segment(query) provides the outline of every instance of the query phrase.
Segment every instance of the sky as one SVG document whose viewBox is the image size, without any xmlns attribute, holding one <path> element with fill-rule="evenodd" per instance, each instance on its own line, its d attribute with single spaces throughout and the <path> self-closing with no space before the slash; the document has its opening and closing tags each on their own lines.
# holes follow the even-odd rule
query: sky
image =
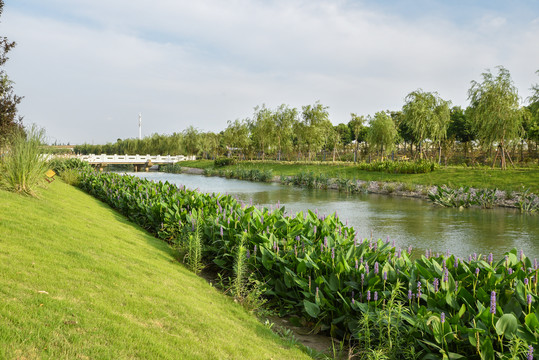
<svg viewBox="0 0 539 360">
<path fill-rule="evenodd" d="M 539 82 L 536 72 L 539 68 L 539 0 L 400 0 L 363 1 L 359 0 L 113 0 L 5 0 L 4 11 L 0 19 L 0 35 L 17 42 L 6 65 L 6 72 L 15 83 L 15 92 L 24 98 L 18 109 L 25 125 L 34 123 L 45 129 L 50 143 L 101 144 L 138 136 L 138 115 L 142 112 L 142 135 L 171 134 L 192 126 L 202 131 L 218 132 L 225 129 L 228 121 L 252 117 L 254 107 L 264 104 L 273 110 L 283 103 L 300 109 L 317 101 L 327 107 L 333 124 L 348 123 L 351 113 L 368 116 L 384 110 L 401 110 L 407 94 L 418 89 L 435 92 L 454 105 L 466 107 L 471 80 L 482 81 L 481 74 L 500 65 L 509 70 L 524 105 L 533 84 Z"/>
</svg>

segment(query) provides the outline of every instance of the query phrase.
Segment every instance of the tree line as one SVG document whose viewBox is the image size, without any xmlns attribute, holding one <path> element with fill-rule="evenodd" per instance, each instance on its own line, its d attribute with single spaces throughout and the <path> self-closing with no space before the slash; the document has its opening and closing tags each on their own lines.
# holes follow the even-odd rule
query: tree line
<svg viewBox="0 0 539 360">
<path fill-rule="evenodd" d="M 527 106 L 522 106 L 518 93 L 508 70 L 500 66 L 495 74 L 488 70 L 482 74 L 482 81 L 472 81 L 468 94 L 469 106 L 464 109 L 458 106 L 451 106 L 451 101 L 442 99 L 436 92 L 429 92 L 419 89 L 408 94 L 402 109 L 395 111 L 380 111 L 371 116 L 352 114 L 348 123 L 331 124 L 328 108 L 319 102 L 296 109 L 284 104 L 272 110 L 264 105 L 255 107 L 252 117 L 228 122 L 225 129 L 217 133 L 200 131 L 192 126 L 179 133 L 168 135 L 154 134 L 143 139 L 126 139 L 104 145 L 80 145 L 75 147 L 76 152 L 84 154 L 92 153 L 145 154 L 187 154 L 209 159 L 225 156 L 243 159 L 312 161 L 317 160 L 334 161 L 338 160 L 357 161 L 383 157 L 417 159 L 428 158 L 441 162 L 473 162 L 498 161 L 504 169 L 508 161 L 524 161 L 538 158 L 539 128 L 539 85 L 532 85 L 532 93 Z"/>
</svg>

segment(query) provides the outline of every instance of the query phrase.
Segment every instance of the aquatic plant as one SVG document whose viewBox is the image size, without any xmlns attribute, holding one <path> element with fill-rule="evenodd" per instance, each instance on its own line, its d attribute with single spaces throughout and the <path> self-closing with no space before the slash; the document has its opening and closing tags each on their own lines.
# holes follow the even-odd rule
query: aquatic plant
<svg viewBox="0 0 539 360">
<path fill-rule="evenodd" d="M 458 359 L 458 354 L 464 354 L 471 359 L 502 357 L 515 353 L 516 337 L 523 342 L 518 346 L 537 346 L 539 334 L 537 279 L 538 271 L 536 263 L 514 248 L 500 260 L 476 254 L 464 261 L 450 254 L 434 255 L 430 252 L 414 260 L 409 252 L 397 250 L 388 240 L 358 239 L 354 229 L 341 222 L 336 215 L 320 216 L 311 210 L 286 217 L 284 206 L 271 209 L 243 205 L 229 195 L 205 194 L 166 183 L 155 183 L 134 177 L 86 172 L 81 176 L 81 187 L 166 241 L 173 243 L 185 241 L 185 235 L 193 232 L 192 219 L 195 213 L 205 219 L 200 222 L 203 246 L 202 262 L 213 266 L 222 278 L 237 278 L 239 263 L 260 285 L 260 291 L 270 307 L 282 315 L 295 315 L 316 331 L 325 331 L 340 339 L 349 337 L 363 345 L 390 344 L 394 349 L 401 340 L 413 345 L 414 356 L 445 356 Z M 368 330 L 372 336 L 367 340 L 362 332 Z"/>
</svg>

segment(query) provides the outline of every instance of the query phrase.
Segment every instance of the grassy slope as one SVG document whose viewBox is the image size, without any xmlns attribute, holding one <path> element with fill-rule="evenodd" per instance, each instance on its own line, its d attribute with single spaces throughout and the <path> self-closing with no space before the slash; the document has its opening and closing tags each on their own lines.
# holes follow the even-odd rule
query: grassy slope
<svg viewBox="0 0 539 360">
<path fill-rule="evenodd" d="M 308 358 L 297 349 L 287 349 L 279 338 L 233 302 L 176 262 L 172 250 L 164 243 L 149 235 L 100 202 L 80 191 L 59 181 L 54 181 L 47 190 L 41 190 L 41 199 L 27 198 L 0 190 L 0 358 L 70 358 L 223 359 L 228 358 L 279 359 Z"/>
<path fill-rule="evenodd" d="M 443 167 L 433 172 L 425 174 L 391 174 L 358 170 L 355 166 L 347 165 L 331 164 L 309 165 L 297 164 L 242 162 L 234 167 L 253 168 L 264 170 L 273 170 L 273 175 L 295 175 L 302 172 L 324 173 L 331 177 L 339 177 L 369 181 L 389 181 L 422 185 L 447 185 L 454 188 L 469 186 L 476 188 L 497 188 L 503 190 L 519 191 L 524 187 L 534 193 L 539 193 L 539 167 L 503 170 L 486 168 Z M 193 161 L 182 165 L 188 167 L 208 168 L 212 165 L 211 161 Z M 234 168 L 230 166 L 223 169 Z"/>
</svg>

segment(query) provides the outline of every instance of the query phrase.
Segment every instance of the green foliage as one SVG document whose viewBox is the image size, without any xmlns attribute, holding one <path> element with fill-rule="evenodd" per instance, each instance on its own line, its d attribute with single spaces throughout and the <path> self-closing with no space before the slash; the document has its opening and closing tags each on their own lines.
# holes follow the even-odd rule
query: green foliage
<svg viewBox="0 0 539 360">
<path fill-rule="evenodd" d="M 76 169 L 66 169 L 61 173 L 61 177 L 64 182 L 70 185 L 74 186 L 78 186 L 80 179 L 80 171 Z"/>
<path fill-rule="evenodd" d="M 420 89 L 409 93 L 406 97 L 406 102 L 403 108 L 404 121 L 413 134 L 416 140 L 421 144 L 424 140 L 429 139 L 436 143 L 446 138 L 446 133 L 450 118 L 449 102 L 440 98 L 437 93 L 425 92 Z"/>
<path fill-rule="evenodd" d="M 214 166 L 217 167 L 221 167 L 233 165 L 235 164 L 235 159 L 233 158 L 219 158 L 214 160 Z"/>
<path fill-rule="evenodd" d="M 395 143 L 397 136 L 397 130 L 394 122 L 392 118 L 385 112 L 377 112 L 374 117 L 370 122 L 370 126 L 368 136 L 369 143 L 379 146 L 381 150 L 383 159 L 384 151 L 389 152 L 395 148 Z"/>
<path fill-rule="evenodd" d="M 61 158 L 55 157 L 49 161 L 49 167 L 54 170 L 57 174 L 61 175 L 67 170 L 88 170 L 92 168 L 88 163 L 77 158 Z"/>
<path fill-rule="evenodd" d="M 360 163 L 357 167 L 361 170 L 382 172 L 398 174 L 413 174 L 428 173 L 433 171 L 438 168 L 438 165 L 434 162 L 426 160 L 420 160 L 412 162 L 410 161 L 394 161 L 386 160 L 384 161 L 374 161 L 370 163 Z"/>
<path fill-rule="evenodd" d="M 173 164 L 168 164 L 160 165 L 159 168 L 159 172 L 164 172 L 169 173 L 178 174 L 182 173 L 182 165 L 178 162 Z"/>
<path fill-rule="evenodd" d="M 0 158 L 0 187 L 10 191 L 26 195 L 36 196 L 37 187 L 43 184 L 46 170 L 48 166 L 41 153 L 41 146 L 44 140 L 44 131 L 34 126 L 25 133 L 21 132 L 14 132 L 11 137 L 8 152 Z"/>
<path fill-rule="evenodd" d="M 325 331 L 336 337 L 351 336 L 359 342 L 361 335 L 357 330 L 365 317 L 370 316 L 371 346 L 391 343 L 391 348 L 401 349 L 400 338 L 415 349 L 415 354 L 432 358 L 441 355 L 456 359 L 458 354 L 465 354 L 471 359 L 478 359 L 487 354 L 510 355 L 513 323 L 504 325 L 508 318 L 505 314 L 512 314 L 517 322 L 516 334 L 527 345 L 538 346 L 539 333 L 537 279 L 538 265 L 515 249 L 506 253 L 505 259 L 497 260 L 473 254 L 467 261 L 451 255 L 433 256 L 429 253 L 413 261 L 410 254 L 392 246 L 388 242 L 357 239 L 354 229 L 343 224 L 336 215 L 321 217 L 310 211 L 286 217 L 284 207 L 273 210 L 243 205 L 230 196 L 203 194 L 166 183 L 156 183 L 132 177 L 114 174 L 84 173 L 81 184 L 82 188 L 106 202 L 164 240 L 182 239 L 191 229 L 191 211 L 199 209 L 204 217 L 202 235 L 204 244 L 203 262 L 212 264 L 223 278 L 234 277 L 238 272 L 238 260 L 264 287 L 264 298 L 282 315 L 297 315 L 317 331 Z M 492 305 L 492 293 L 497 303 Z M 443 312 L 445 316 L 445 322 L 440 319 Z"/>
</svg>

